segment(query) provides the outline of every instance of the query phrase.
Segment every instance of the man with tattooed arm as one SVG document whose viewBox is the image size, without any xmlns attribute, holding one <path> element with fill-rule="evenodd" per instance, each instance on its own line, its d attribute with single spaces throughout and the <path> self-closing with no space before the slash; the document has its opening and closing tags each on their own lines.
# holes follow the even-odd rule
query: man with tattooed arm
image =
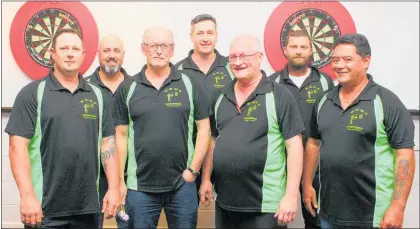
<svg viewBox="0 0 420 229">
<path fill-rule="evenodd" d="M 414 125 L 410 114 L 398 97 L 389 90 L 374 82 L 372 76 L 367 73 L 371 58 L 371 50 L 367 38 L 361 34 L 347 34 L 337 39 L 334 44 L 332 59 L 332 67 L 339 84 L 318 100 L 314 108 L 309 131 L 310 137 L 307 143 L 306 148 L 303 185 L 304 189 L 304 200 L 306 207 L 314 217 L 314 208 L 318 209 L 322 228 L 379 228 L 401 228 L 403 224 L 404 212 L 411 187 L 415 170 L 414 145 Z M 315 171 L 317 167 L 318 157 L 320 165 L 320 197 L 317 202 L 312 182 Z"/>
<path fill-rule="evenodd" d="M 54 62 L 54 66 L 45 78 L 29 83 L 20 91 L 15 100 L 10 118 L 5 130 L 10 135 L 9 142 L 11 169 L 20 193 L 20 205 L 21 221 L 25 224 L 25 228 L 35 227 L 48 228 L 97 228 L 97 215 L 100 211 L 98 191 L 99 179 L 99 168 L 101 161 L 108 180 L 108 190 L 104 198 L 102 211 L 107 219 L 115 216 L 119 210 L 121 202 L 119 191 L 118 161 L 115 152 L 114 128 L 110 106 L 111 100 L 107 93 L 98 87 L 85 81 L 79 73 L 79 69 L 84 59 L 85 49 L 82 38 L 79 31 L 71 29 L 62 29 L 57 32 L 53 39 L 50 51 Z"/>
</svg>

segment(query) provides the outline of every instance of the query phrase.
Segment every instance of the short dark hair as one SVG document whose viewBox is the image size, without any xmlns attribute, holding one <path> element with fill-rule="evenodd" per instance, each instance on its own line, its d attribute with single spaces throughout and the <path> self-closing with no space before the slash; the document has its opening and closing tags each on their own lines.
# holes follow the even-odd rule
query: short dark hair
<svg viewBox="0 0 420 229">
<path fill-rule="evenodd" d="M 369 42 L 367 38 L 362 34 L 355 33 L 353 34 L 345 34 L 339 37 L 334 43 L 333 48 L 334 48 L 341 44 L 351 44 L 355 46 L 358 54 L 363 58 L 367 56 L 371 56 L 371 50 Z"/>
<path fill-rule="evenodd" d="M 57 38 L 62 34 L 67 33 L 75 34 L 78 35 L 82 42 L 82 46 L 83 44 L 83 39 L 82 35 L 79 30 L 71 28 L 64 28 L 66 29 L 62 29 L 58 31 L 58 32 L 54 34 L 54 36 L 52 40 L 52 45 L 51 47 L 55 49 L 56 43 Z"/>
<path fill-rule="evenodd" d="M 217 29 L 217 24 L 216 19 L 212 16 L 208 14 L 201 14 L 196 16 L 191 20 L 191 27 L 192 27 L 196 24 L 203 21 L 207 21 L 209 20 L 213 22 L 215 25 Z"/>
<path fill-rule="evenodd" d="M 293 30 L 295 31 L 291 31 L 287 37 L 285 42 L 285 46 L 287 46 L 289 41 L 290 37 L 306 37 L 308 38 L 310 42 L 310 46 L 312 47 L 312 42 L 311 38 L 306 31 L 302 30 Z"/>
</svg>

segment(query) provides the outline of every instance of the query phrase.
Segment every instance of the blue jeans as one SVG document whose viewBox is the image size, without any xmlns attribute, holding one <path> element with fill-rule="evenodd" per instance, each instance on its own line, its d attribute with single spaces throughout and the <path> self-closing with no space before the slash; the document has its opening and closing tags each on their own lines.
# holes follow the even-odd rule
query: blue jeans
<svg viewBox="0 0 420 229">
<path fill-rule="evenodd" d="M 104 171 L 103 170 L 102 165 L 101 167 L 101 174 L 99 184 L 99 193 L 100 209 L 102 212 L 103 199 L 106 193 L 108 188 L 108 184 L 106 176 Z M 121 220 L 117 215 L 115 218 L 117 225 L 118 228 L 128 228 L 128 222 Z M 104 215 L 103 213 L 99 213 L 98 216 L 98 226 L 99 228 L 103 228 L 104 219 Z"/>
<path fill-rule="evenodd" d="M 354 225 L 349 226 L 338 223 L 332 222 L 332 221 L 327 219 L 325 216 L 319 215 L 320 225 L 321 223 L 321 228 L 328 228 L 328 229 L 332 228 L 343 229 L 341 228 L 347 229 L 351 229 L 356 228 L 361 229 L 366 228 L 371 228 L 373 227 L 369 227 L 363 226 L 365 227 Z"/>
<path fill-rule="evenodd" d="M 163 208 L 166 216 L 169 229 L 174 228 L 196 228 L 197 224 L 197 218 L 198 202 L 195 182 L 184 182 L 177 190 L 161 193 L 152 193 L 128 190 L 126 201 L 126 211 L 130 218 L 129 221 L 129 228 L 156 228 L 158 223 L 162 208 Z"/>
</svg>

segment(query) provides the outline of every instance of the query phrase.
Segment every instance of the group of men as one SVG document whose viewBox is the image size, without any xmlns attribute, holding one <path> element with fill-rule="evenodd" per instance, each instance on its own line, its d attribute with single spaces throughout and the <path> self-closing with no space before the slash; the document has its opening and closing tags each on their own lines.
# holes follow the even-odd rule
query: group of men
<svg viewBox="0 0 420 229">
<path fill-rule="evenodd" d="M 284 228 L 296 218 L 298 203 L 302 203 L 305 228 L 356 227 L 401 227 L 414 173 L 414 124 L 408 111 L 394 93 L 377 84 L 367 72 L 371 56 L 368 40 L 362 34 L 347 34 L 335 40 L 332 58 L 332 66 L 338 85 L 334 85 L 331 77 L 308 65 L 313 49 L 311 39 L 304 31 L 292 31 L 286 41 L 285 54 L 288 60 L 283 70 L 269 76 L 260 68 L 264 55 L 259 41 L 251 35 L 238 35 L 230 44 L 228 57 L 222 56 L 215 48 L 218 37 L 216 20 L 209 14 L 197 15 L 191 22 L 191 40 L 194 46 L 186 58 L 174 65 L 170 61 L 175 49 L 173 33 L 166 28 L 156 27 L 145 30 L 141 47 L 146 63 L 138 74 L 129 76 L 122 66 L 125 53 L 123 43 L 115 34 L 104 37 L 98 47 L 99 66 L 92 75 L 84 78 L 79 72 L 86 48 L 80 34 L 75 30 L 63 29 L 55 35 L 51 48 L 54 66 L 46 77 L 28 84 L 18 93 L 5 131 L 10 135 L 10 163 L 21 196 L 20 213 L 25 227 L 84 228 L 102 228 L 104 218 L 116 217 L 119 228 L 156 228 L 163 208 L 170 228 L 196 228 L 199 202 L 206 206 L 215 199 L 215 228 Z M 119 215 L 122 205 L 129 219 Z"/>
</svg>

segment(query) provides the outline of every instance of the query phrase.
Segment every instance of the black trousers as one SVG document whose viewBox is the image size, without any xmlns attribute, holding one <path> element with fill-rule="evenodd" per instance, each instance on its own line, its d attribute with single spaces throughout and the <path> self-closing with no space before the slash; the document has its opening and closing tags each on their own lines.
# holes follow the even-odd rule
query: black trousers
<svg viewBox="0 0 420 229">
<path fill-rule="evenodd" d="M 279 226 L 277 223 L 277 218 L 274 218 L 274 213 L 247 212 L 238 212 L 228 211 L 221 208 L 216 201 L 215 208 L 215 222 L 216 228 L 220 229 L 245 228 L 258 228 L 281 229 L 287 229 L 287 225 L 283 226 Z"/>
<path fill-rule="evenodd" d="M 72 228 L 89 229 L 98 228 L 98 214 L 87 214 L 83 215 L 75 215 L 71 216 L 55 217 L 44 217 L 42 221 L 41 226 L 38 228 L 63 228 L 74 229 Z M 24 228 L 29 229 L 33 227 L 25 225 Z"/>
</svg>

